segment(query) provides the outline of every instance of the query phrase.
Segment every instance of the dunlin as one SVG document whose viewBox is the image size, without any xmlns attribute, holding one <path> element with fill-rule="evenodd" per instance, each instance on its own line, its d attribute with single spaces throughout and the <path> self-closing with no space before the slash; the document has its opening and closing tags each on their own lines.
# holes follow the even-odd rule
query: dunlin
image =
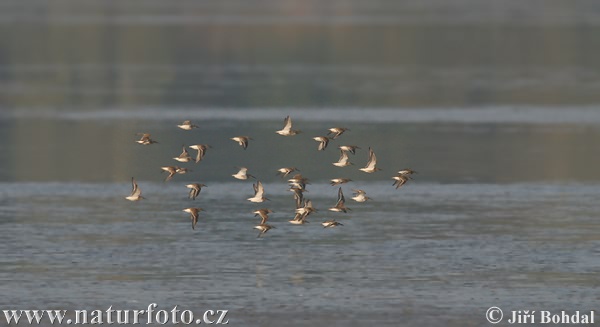
<svg viewBox="0 0 600 327">
<path fill-rule="evenodd" d="M 296 209 L 295 212 L 301 214 L 305 215 L 304 214 L 308 215 L 314 212 L 318 211 L 313 205 L 311 200 L 304 200 L 304 206 Z"/>
<path fill-rule="evenodd" d="M 263 208 L 259 209 L 252 212 L 256 215 L 254 216 L 259 216 L 261 217 L 261 221 L 260 225 L 265 224 L 269 217 L 268 218 L 268 214 L 273 213 L 273 211 L 267 208 Z"/>
<path fill-rule="evenodd" d="M 282 167 L 284 168 L 279 168 L 277 174 L 275 175 L 281 175 L 281 178 L 283 178 L 285 177 L 291 173 L 295 171 L 299 171 L 300 170 L 294 167 Z"/>
<path fill-rule="evenodd" d="M 253 139 L 247 136 L 238 136 L 230 138 L 232 140 L 238 142 L 239 145 L 244 149 L 246 149 L 248 146 L 249 140 L 251 140 Z"/>
<path fill-rule="evenodd" d="M 165 182 L 171 180 L 175 174 L 184 174 L 190 171 L 192 171 L 186 168 L 181 168 L 177 166 L 165 166 L 161 167 L 162 171 L 165 171 L 169 173 L 170 174 L 166 177 Z"/>
<path fill-rule="evenodd" d="M 341 145 L 343 146 L 338 146 L 338 147 L 340 150 L 349 152 L 353 154 L 355 154 L 355 150 L 358 149 L 360 149 L 360 147 L 353 145 Z"/>
<path fill-rule="evenodd" d="M 198 221 L 199 216 L 199 212 L 204 210 L 201 208 L 195 208 L 191 207 L 193 208 L 188 208 L 181 210 L 188 213 L 190 213 L 190 217 L 192 222 L 192 228 L 195 229 L 195 227 Z"/>
<path fill-rule="evenodd" d="M 291 184 L 289 185 L 294 188 L 298 188 L 302 190 L 303 192 L 306 188 L 306 184 L 311 184 L 310 183 L 308 183 L 308 179 L 303 177 L 301 174 L 297 174 L 287 181 Z"/>
<path fill-rule="evenodd" d="M 166 177 L 165 182 L 171 180 L 180 168 L 177 166 L 164 166 L 160 168 L 162 169 L 161 174 L 163 170 L 164 171 L 165 171 L 169 173 L 170 174 Z"/>
<path fill-rule="evenodd" d="M 276 227 L 266 224 L 261 224 L 254 226 L 254 229 L 258 229 L 260 232 L 257 237 L 261 237 L 264 234 L 271 229 L 275 228 Z"/>
<path fill-rule="evenodd" d="M 410 176 L 410 175 L 418 173 L 412 169 L 406 168 L 399 171 L 398 172 L 399 175 L 403 175 L 409 177 L 409 179 L 413 179 Z"/>
<path fill-rule="evenodd" d="M 191 156 L 189 154 L 185 146 L 182 146 L 182 152 L 178 157 L 174 157 L 173 159 L 180 162 L 188 162 L 193 160 Z"/>
<path fill-rule="evenodd" d="M 141 190 L 133 177 L 132 178 L 132 190 L 130 195 L 124 198 L 130 201 L 138 201 L 145 198 L 141 196 Z"/>
<path fill-rule="evenodd" d="M 331 186 L 334 186 L 347 183 L 353 180 L 346 178 L 334 178 L 336 179 L 331 179 L 330 182 Z"/>
<path fill-rule="evenodd" d="M 342 190 L 341 186 L 338 191 L 338 199 L 335 206 L 328 209 L 328 210 L 336 212 L 342 212 L 346 213 L 349 209 L 345 207 L 345 199 Z"/>
<path fill-rule="evenodd" d="M 260 203 L 266 201 L 264 200 L 268 200 L 268 198 L 264 197 L 264 188 L 261 182 L 257 180 L 257 184 L 253 184 L 254 191 L 255 193 L 253 197 L 247 199 L 248 201 L 256 203 Z"/>
<path fill-rule="evenodd" d="M 252 175 L 247 173 L 248 169 L 245 167 L 239 167 L 239 171 L 235 174 L 232 174 L 233 177 L 240 180 L 247 180 L 249 177 L 254 178 L 256 178 Z"/>
<path fill-rule="evenodd" d="M 333 134 L 332 139 L 335 139 L 341 135 L 346 131 L 350 131 L 349 130 L 348 128 L 338 127 L 335 127 L 327 129 L 329 130 L 328 135 Z"/>
<path fill-rule="evenodd" d="M 176 125 L 181 129 L 186 130 L 190 130 L 194 128 L 198 128 L 199 126 L 192 124 L 190 120 L 186 120 L 179 125 Z"/>
<path fill-rule="evenodd" d="M 373 150 L 369 147 L 369 158 L 367 163 L 365 167 L 358 170 L 360 170 L 367 173 L 373 173 L 382 169 L 376 167 L 377 159 L 375 154 Z"/>
<path fill-rule="evenodd" d="M 340 157 L 338 161 L 338 162 L 331 163 L 335 166 L 339 167 L 343 167 L 351 165 L 353 165 L 353 164 L 349 162 L 349 157 L 346 151 L 342 150 L 340 152 Z"/>
<path fill-rule="evenodd" d="M 299 225 L 307 223 L 310 223 L 305 219 L 308 217 L 309 213 L 296 213 L 294 218 L 291 220 L 288 221 L 292 224 Z"/>
<path fill-rule="evenodd" d="M 137 133 L 137 135 L 142 135 L 141 139 L 134 142 L 144 145 L 148 145 L 156 143 L 159 143 L 156 141 L 151 139 L 151 134 L 147 133 Z"/>
<path fill-rule="evenodd" d="M 320 151 L 324 150 L 327 146 L 329 142 L 329 138 L 328 137 L 320 136 L 316 136 L 318 137 L 313 137 L 313 140 L 319 142 L 318 149 Z"/>
<path fill-rule="evenodd" d="M 338 222 L 334 220 L 329 220 L 321 223 L 325 229 L 326 228 L 327 228 L 339 226 L 343 226 L 343 224 Z"/>
<path fill-rule="evenodd" d="M 202 187 L 204 187 L 207 185 L 203 184 L 197 183 L 193 183 L 191 184 L 187 184 L 186 187 L 190 189 L 189 194 L 189 198 L 193 200 L 198 196 L 201 191 Z"/>
<path fill-rule="evenodd" d="M 364 202 L 371 199 L 370 197 L 366 196 L 366 192 L 364 190 L 358 189 L 353 189 L 354 193 L 352 199 L 357 202 Z"/>
<path fill-rule="evenodd" d="M 208 148 L 212 148 L 211 147 L 210 145 L 202 144 L 195 144 L 197 145 L 193 145 L 189 146 L 189 148 L 197 150 L 197 154 L 196 156 L 195 163 L 198 163 L 203 159 L 206 152 Z"/>
<path fill-rule="evenodd" d="M 296 135 L 302 131 L 298 130 L 293 130 L 292 127 L 292 121 L 289 115 L 284 120 L 284 126 L 282 130 L 280 130 L 276 131 L 277 134 L 285 136 L 291 136 Z"/>
<path fill-rule="evenodd" d="M 302 205 L 303 201 L 303 192 L 305 191 L 307 191 L 297 187 L 293 187 L 288 190 L 294 193 L 294 197 L 296 204 L 296 208 L 298 208 Z"/>
<path fill-rule="evenodd" d="M 394 179 L 393 187 L 394 185 L 396 188 L 397 189 L 401 187 L 408 181 L 410 177 L 407 175 L 398 174 L 398 175 L 391 178 Z"/>
</svg>

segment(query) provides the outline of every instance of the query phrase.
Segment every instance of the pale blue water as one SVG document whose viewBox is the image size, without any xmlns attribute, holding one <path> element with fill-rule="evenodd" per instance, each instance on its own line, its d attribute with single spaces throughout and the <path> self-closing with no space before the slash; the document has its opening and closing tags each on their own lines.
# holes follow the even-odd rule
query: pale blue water
<svg viewBox="0 0 600 327">
<path fill-rule="evenodd" d="M 2 144 L 5 182 L 0 184 L 0 236 L 2 293 L 8 295 L 1 308 L 108 309 L 144 309 L 152 302 L 167 310 L 176 305 L 200 314 L 207 309 L 228 309 L 232 326 L 278 326 L 283 319 L 293 326 L 360 325 L 371 323 L 388 326 L 424 323 L 435 325 L 486 325 L 485 311 L 495 305 L 507 310 L 592 310 L 597 299 L 599 184 L 595 168 L 598 155 L 571 148 L 591 146 L 588 136 L 599 134 L 595 111 L 581 107 L 572 117 L 589 117 L 585 123 L 548 121 L 542 109 L 520 108 L 518 114 L 530 120 L 520 125 L 502 117 L 511 117 L 514 109 L 492 109 L 482 123 L 469 120 L 474 109 L 418 111 L 379 111 L 390 117 L 389 123 L 360 110 L 351 110 L 339 121 L 351 129 L 320 153 L 310 137 L 326 130 L 341 109 L 299 113 L 295 125 L 306 132 L 288 139 L 275 134 L 283 121 L 266 115 L 287 110 L 175 111 L 171 119 L 163 110 L 134 111 L 62 112 L 52 117 L 26 110 L 3 117 L 4 132 L 17 142 Z M 319 210 L 305 227 L 288 224 L 293 215 L 293 200 L 285 181 L 274 175 L 276 168 L 294 164 L 312 181 L 306 194 Z M 165 184 L 159 166 L 177 163 L 170 158 L 179 154 L 181 145 L 202 142 L 213 144 L 200 164 L 179 164 L 194 170 Z M 247 165 L 264 184 L 269 202 L 257 205 L 244 200 L 252 195 L 252 181 L 238 181 L 230 177 L 237 165 Z M 344 186 L 349 214 L 326 211 L 336 203 L 337 189 L 326 182 L 333 177 L 351 177 L 354 181 Z M 277 227 L 258 239 L 252 210 L 262 207 L 272 208 L 271 223 Z M 356 165 L 339 169 L 330 164 L 338 158 L 336 146 L 347 142 L 362 146 L 351 159 Z M 51 150 L 23 147 L 19 137 L 24 122 L 36 125 L 22 140 L 53 138 Z M 409 166 L 419 172 L 407 185 L 397 191 L 391 184 L 395 170 Z M 368 175 L 356 170 L 365 163 L 368 145 L 376 149 L 382 171 Z M 127 202 L 130 176 L 136 176 L 146 200 L 135 203 Z M 177 129 L 174 124 L 186 113 L 203 127 L 188 132 Z M 145 147 L 134 143 L 137 131 L 150 131 L 161 143 Z M 180 210 L 190 206 L 204 207 L 197 230 L 192 230 L 188 214 Z M 186 183 L 199 181 L 207 184 L 196 201 L 187 199 Z M 352 188 L 363 188 L 374 201 L 359 203 L 350 200 Z M 246 151 L 227 138 L 242 133 L 254 138 Z M 322 229 L 320 222 L 334 217 L 345 225 L 332 229 Z M 236 113 L 254 117 L 247 122 L 234 117 Z"/>
</svg>

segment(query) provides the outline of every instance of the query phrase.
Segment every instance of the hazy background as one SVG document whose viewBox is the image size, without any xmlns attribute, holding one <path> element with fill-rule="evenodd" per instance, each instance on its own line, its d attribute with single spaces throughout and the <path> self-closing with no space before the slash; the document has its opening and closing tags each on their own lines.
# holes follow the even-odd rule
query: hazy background
<svg viewBox="0 0 600 327">
<path fill-rule="evenodd" d="M 317 135 L 333 124 L 345 124 L 348 119 L 366 126 L 373 121 L 388 123 L 369 132 L 375 138 L 400 140 L 404 143 L 384 142 L 378 147 L 383 156 L 395 156 L 394 165 L 413 165 L 430 172 L 422 178 L 438 181 L 552 179 L 598 180 L 595 169 L 600 163 L 595 144 L 600 118 L 595 107 L 600 98 L 599 54 L 600 4 L 594 1 L 383 1 L 268 1 L 142 1 L 4 1 L 0 1 L 0 132 L 0 178 L 4 180 L 125 180 L 136 171 L 132 143 L 136 132 L 156 132 L 158 127 L 167 129 L 155 138 L 170 141 L 146 160 L 164 166 L 160 159 L 178 155 L 180 143 L 216 143 L 222 150 L 236 133 L 269 133 L 280 127 L 283 117 L 291 113 L 303 131 Z M 205 133 L 192 141 L 168 129 L 189 117 L 203 123 Z M 474 124 L 481 133 L 466 133 L 461 124 Z M 235 117 L 230 124 L 249 127 L 225 129 L 220 124 Z M 223 155 L 214 165 L 236 160 Z M 445 162 L 450 170 L 438 173 L 440 162 Z M 480 140 L 470 145 L 461 144 L 465 139 Z M 264 142 L 266 152 L 275 143 Z M 338 154 L 332 154 L 327 160 L 335 161 Z M 150 170 L 141 176 L 151 178 Z"/>
</svg>

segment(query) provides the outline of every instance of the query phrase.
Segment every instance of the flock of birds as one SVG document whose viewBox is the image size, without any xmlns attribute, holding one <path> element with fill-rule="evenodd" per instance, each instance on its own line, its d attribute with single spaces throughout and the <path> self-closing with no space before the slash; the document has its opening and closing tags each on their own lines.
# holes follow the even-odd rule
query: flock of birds
<svg viewBox="0 0 600 327">
<path fill-rule="evenodd" d="M 304 197 L 308 179 L 297 173 L 287 180 L 296 204 L 294 218 L 288 222 L 299 225 L 308 223 L 307 217 L 317 211 L 311 200 Z M 193 162 L 198 163 L 202 161 L 207 151 L 212 146 L 205 144 L 195 144 L 187 147 L 197 151 L 196 156 L 192 157 L 184 145 L 181 154 L 173 159 L 182 163 Z M 350 129 L 342 127 L 332 127 L 326 136 L 317 136 L 312 138 L 318 143 L 318 150 L 322 151 L 326 149 L 330 141 L 336 139 Z M 259 224 L 253 227 L 259 230 L 258 238 L 274 227 L 267 223 L 272 210 L 268 208 L 261 208 L 252 212 L 261 219 Z M 354 155 L 359 147 L 354 145 L 339 145 L 340 156 L 338 161 L 331 164 L 338 167 L 345 167 L 353 164 L 349 162 L 349 153 Z M 406 184 L 416 172 L 411 169 L 406 168 L 398 171 L 396 175 L 392 177 L 396 190 Z M 265 195 L 263 184 L 258 180 L 253 184 L 254 195 L 246 200 L 254 203 L 261 203 L 269 200 Z M 365 166 L 358 170 L 368 173 L 374 173 L 381 170 L 377 166 L 377 158 L 373 150 L 369 146 L 368 153 L 368 160 Z M 187 173 L 191 170 L 174 165 L 161 167 L 163 173 L 168 173 L 165 182 L 170 181 L 175 175 Z M 284 127 L 276 133 L 283 136 L 293 136 L 302 132 L 293 129 L 291 117 L 287 116 L 284 120 Z M 345 206 L 345 198 L 341 187 L 339 187 L 337 201 L 335 205 L 327 210 L 346 213 L 350 209 Z M 130 195 L 124 198 L 130 201 L 138 201 L 144 199 L 142 192 L 135 180 L 132 176 L 132 190 Z M 193 230 L 195 228 L 203 208 L 197 207 L 191 207 L 181 210 L 190 214 Z M 189 191 L 189 198 L 193 200 L 197 198 L 205 184 L 199 183 L 185 184 Z M 238 172 L 231 177 L 244 181 L 256 177 L 248 173 L 248 168 L 240 167 Z M 150 145 L 159 143 L 153 139 L 149 133 L 137 133 L 142 137 L 134 142 L 144 145 Z M 370 199 L 364 190 L 354 189 L 352 200 L 359 202 L 364 202 Z M 230 139 L 236 142 L 245 150 L 252 138 L 248 136 L 237 136 Z M 283 178 L 300 170 L 294 167 L 284 167 L 277 170 L 277 174 Z M 187 120 L 176 126 L 181 129 L 188 131 L 200 127 Z M 335 186 L 351 182 L 349 178 L 333 178 L 330 184 Z M 336 227 L 343 224 L 333 219 L 321 223 L 324 228 Z"/>
</svg>

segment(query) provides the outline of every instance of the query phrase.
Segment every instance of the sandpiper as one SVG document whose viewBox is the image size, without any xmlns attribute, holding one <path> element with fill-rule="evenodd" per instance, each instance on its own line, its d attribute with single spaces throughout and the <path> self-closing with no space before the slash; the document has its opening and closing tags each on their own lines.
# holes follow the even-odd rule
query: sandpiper
<svg viewBox="0 0 600 327">
<path fill-rule="evenodd" d="M 351 165 L 353 165 L 353 164 L 349 162 L 349 157 L 346 151 L 342 150 L 340 152 L 340 157 L 338 161 L 338 162 L 331 163 L 335 166 L 339 167 L 343 167 Z"/>
<path fill-rule="evenodd" d="M 301 214 L 305 215 L 304 214 L 308 215 L 314 212 L 318 211 L 313 205 L 311 200 L 304 200 L 304 206 L 296 209 L 295 212 Z"/>
<path fill-rule="evenodd" d="M 334 178 L 336 179 L 331 179 L 330 182 L 331 186 L 334 186 L 347 183 L 353 180 L 346 178 Z"/>
<path fill-rule="evenodd" d="M 289 185 L 294 188 L 298 188 L 302 190 L 303 192 L 306 188 L 306 184 L 311 184 L 310 183 L 308 183 L 308 179 L 303 177 L 301 174 L 297 174 L 287 181 L 291 184 Z"/>
<path fill-rule="evenodd" d="M 240 180 L 247 180 L 249 177 L 254 178 L 256 178 L 252 175 L 247 173 L 248 169 L 245 167 L 239 167 L 239 171 L 235 174 L 232 174 L 233 177 Z"/>
<path fill-rule="evenodd" d="M 186 187 L 190 189 L 189 194 L 189 198 L 193 200 L 198 196 L 202 188 L 206 186 L 205 184 L 195 183 L 191 183 L 193 184 L 187 184 Z"/>
<path fill-rule="evenodd" d="M 409 179 L 413 179 L 408 175 L 416 174 L 417 172 L 409 168 L 406 168 L 399 171 L 398 170 L 398 174 L 403 175 L 409 177 Z"/>
<path fill-rule="evenodd" d="M 140 140 L 136 140 L 135 142 L 143 145 L 148 145 L 156 143 L 159 143 L 156 141 L 151 139 L 151 134 L 147 133 L 137 133 L 137 135 L 142 135 L 141 139 Z"/>
<path fill-rule="evenodd" d="M 205 144 L 195 144 L 197 145 L 193 145 L 189 146 L 189 148 L 197 150 L 197 154 L 196 156 L 195 163 L 199 163 L 203 158 L 208 148 L 213 148 L 209 145 Z"/>
<path fill-rule="evenodd" d="M 248 146 L 249 140 L 251 140 L 253 139 L 247 136 L 236 136 L 229 139 L 236 141 L 244 149 L 246 149 Z"/>
<path fill-rule="evenodd" d="M 194 124 L 189 120 L 185 120 L 180 125 L 176 125 L 181 129 L 186 130 L 191 130 L 194 128 L 196 128 L 200 127 Z"/>
<path fill-rule="evenodd" d="M 285 136 L 292 136 L 296 135 L 302 131 L 298 130 L 292 130 L 292 122 L 290 116 L 287 116 L 284 120 L 284 126 L 282 130 L 280 130 L 276 131 L 277 134 Z"/>
<path fill-rule="evenodd" d="M 349 209 L 345 207 L 345 199 L 342 190 L 341 186 L 338 191 L 338 199 L 335 206 L 328 209 L 328 210 L 336 212 L 342 212 L 346 213 Z"/>
<path fill-rule="evenodd" d="M 303 192 L 305 191 L 307 191 L 297 187 L 292 187 L 288 190 L 294 193 L 294 197 L 296 204 L 296 208 L 298 208 L 302 205 L 303 201 Z"/>
<path fill-rule="evenodd" d="M 283 168 L 279 168 L 277 174 L 275 175 L 281 175 L 281 178 L 283 178 L 295 171 L 300 171 L 300 170 L 294 167 L 281 167 Z"/>
<path fill-rule="evenodd" d="M 162 169 L 161 174 L 163 170 L 164 171 L 165 171 L 169 173 L 170 174 L 166 177 L 165 182 L 171 180 L 173 177 L 181 168 L 177 166 L 164 166 L 160 168 Z"/>
<path fill-rule="evenodd" d="M 132 190 L 130 195 L 124 198 L 130 201 L 138 201 L 145 198 L 141 196 L 141 190 L 133 177 L 132 178 Z"/>
<path fill-rule="evenodd" d="M 354 193 L 352 199 L 357 202 L 364 202 L 371 199 L 370 197 L 366 196 L 366 192 L 364 190 L 358 189 L 353 189 Z"/>
<path fill-rule="evenodd" d="M 396 188 L 397 189 L 401 187 L 408 181 L 410 177 L 407 175 L 398 174 L 398 175 L 391 178 L 394 179 L 393 187 L 394 185 Z"/>
<path fill-rule="evenodd" d="M 319 142 L 318 149 L 320 151 L 324 150 L 327 146 L 329 141 L 329 138 L 324 136 L 316 136 L 318 137 L 313 137 L 313 140 Z"/>
<path fill-rule="evenodd" d="M 339 226 L 343 226 L 343 224 L 338 222 L 334 220 L 329 220 L 321 223 L 325 229 L 326 228 L 327 228 Z"/>
<path fill-rule="evenodd" d="M 260 232 L 257 237 L 261 237 L 264 234 L 271 229 L 275 228 L 276 227 L 266 224 L 261 224 L 254 226 L 254 229 L 258 229 Z"/>
<path fill-rule="evenodd" d="M 348 128 L 338 127 L 335 127 L 327 129 L 329 130 L 328 135 L 330 134 L 334 134 L 331 139 L 335 139 L 341 135 L 346 131 L 350 131 L 349 130 Z"/>
<path fill-rule="evenodd" d="M 193 208 L 188 208 L 181 210 L 188 213 L 190 213 L 190 217 L 192 221 L 192 229 L 195 229 L 195 227 L 198 221 L 199 216 L 199 212 L 204 210 L 201 208 L 197 208 L 191 207 Z"/>
<path fill-rule="evenodd" d="M 182 152 L 178 157 L 174 157 L 173 159 L 180 162 L 188 162 L 193 160 L 191 156 L 189 154 L 185 146 L 182 146 Z"/>
<path fill-rule="evenodd" d="M 192 171 L 186 168 L 181 168 L 177 166 L 165 166 L 161 167 L 162 171 L 165 171 L 169 173 L 170 174 L 166 177 L 165 182 L 171 180 L 175 174 L 184 174 L 190 171 Z"/>
<path fill-rule="evenodd" d="M 367 173 L 373 173 L 382 169 L 376 167 L 377 159 L 375 154 L 373 150 L 369 147 L 369 158 L 367 163 L 365 167 L 358 170 L 360 170 Z"/>
<path fill-rule="evenodd" d="M 263 208 L 259 209 L 252 212 L 256 215 L 254 216 L 260 216 L 261 218 L 261 225 L 265 224 L 269 217 L 268 218 L 268 214 L 273 213 L 273 211 L 267 208 Z"/>
<path fill-rule="evenodd" d="M 255 193 L 253 197 L 247 199 L 248 201 L 256 203 L 260 203 L 266 201 L 264 200 L 269 200 L 268 198 L 264 197 L 264 188 L 261 182 L 257 180 L 257 184 L 253 184 L 254 191 Z"/>
<path fill-rule="evenodd" d="M 343 146 L 338 146 L 338 147 L 340 150 L 349 152 L 353 154 L 355 154 L 355 150 L 358 149 L 360 149 L 360 147 L 353 145 L 341 145 Z"/>
<path fill-rule="evenodd" d="M 299 225 L 307 223 L 309 223 L 310 222 L 305 219 L 308 217 L 309 213 L 296 213 L 293 219 L 288 221 L 292 224 Z"/>
</svg>

